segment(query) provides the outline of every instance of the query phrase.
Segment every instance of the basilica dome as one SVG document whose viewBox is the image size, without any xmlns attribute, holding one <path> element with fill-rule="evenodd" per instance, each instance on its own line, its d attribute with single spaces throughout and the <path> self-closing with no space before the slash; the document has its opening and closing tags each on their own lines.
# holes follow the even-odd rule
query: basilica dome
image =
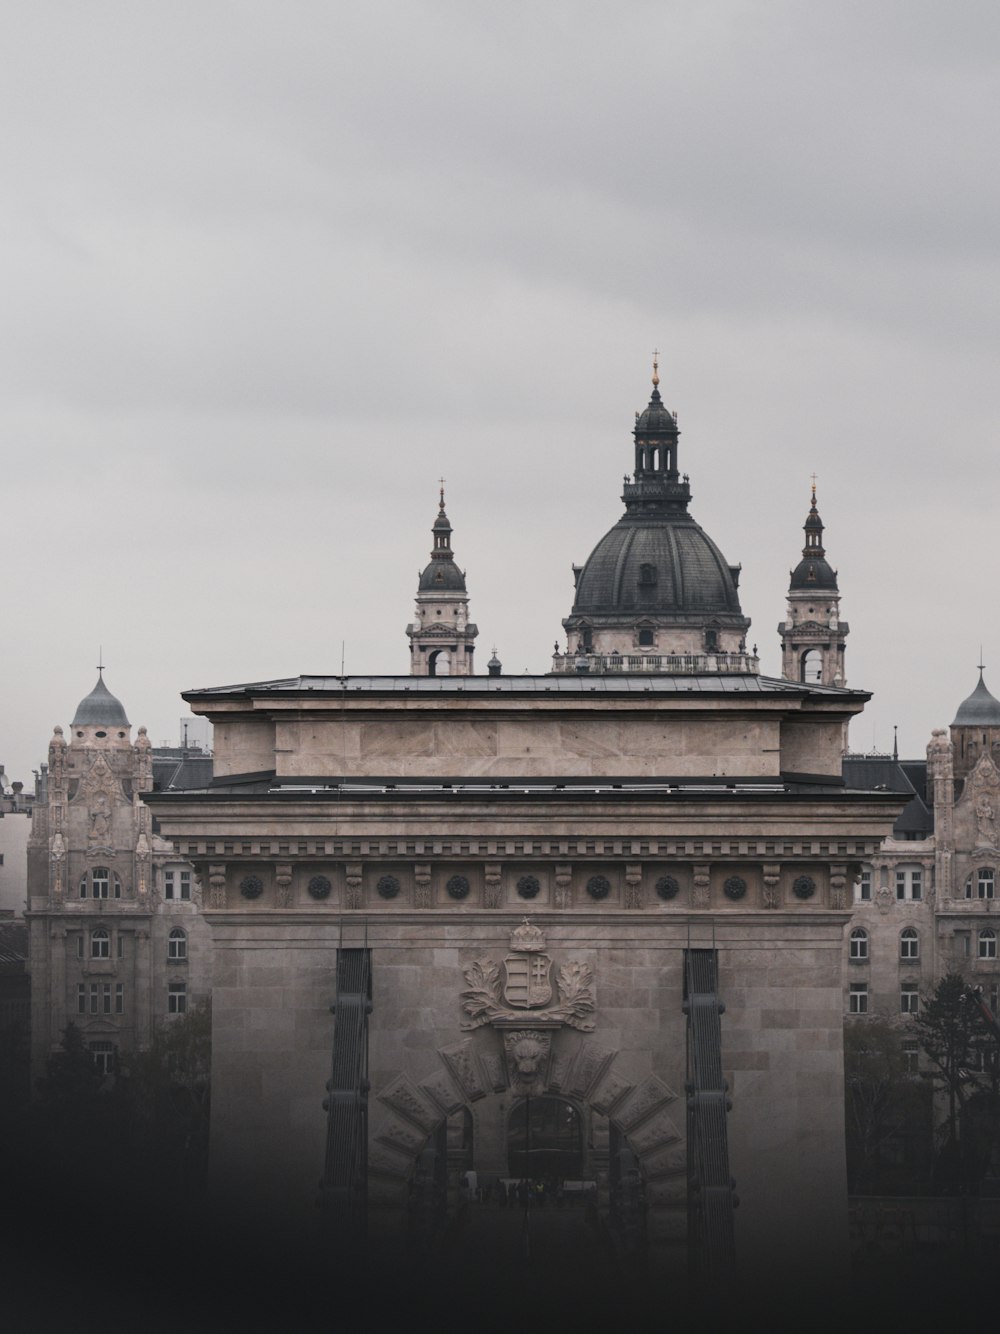
<svg viewBox="0 0 1000 1334">
<path fill-rule="evenodd" d="M 563 623 L 567 633 L 567 652 L 570 658 L 581 651 L 611 658 L 644 650 L 662 655 L 737 654 L 745 652 L 745 635 L 750 622 L 743 616 L 737 591 L 739 572 L 688 512 L 691 495 L 688 477 L 678 472 L 678 420 L 661 400 L 657 368 L 654 362 L 653 390 L 647 408 L 636 416 L 634 431 L 635 469 L 632 480 L 626 479 L 623 494 L 625 514 L 599 541 L 582 567 L 575 567 L 576 587 L 572 610 Z"/>
<path fill-rule="evenodd" d="M 579 575 L 572 615 L 614 615 L 623 611 L 662 614 L 695 613 L 741 613 L 734 574 L 716 545 L 686 511 L 657 517 L 625 515 L 598 543 Z"/>
</svg>

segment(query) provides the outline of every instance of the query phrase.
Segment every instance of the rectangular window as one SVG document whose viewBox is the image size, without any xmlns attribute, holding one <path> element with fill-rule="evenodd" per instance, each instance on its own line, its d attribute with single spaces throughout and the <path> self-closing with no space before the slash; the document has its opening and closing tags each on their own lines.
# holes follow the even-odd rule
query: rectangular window
<svg viewBox="0 0 1000 1334">
<path fill-rule="evenodd" d="M 190 900 L 191 894 L 191 873 L 188 871 L 180 871 L 180 898 L 183 900 Z"/>
<path fill-rule="evenodd" d="M 82 959 L 84 956 L 84 941 L 83 934 L 81 933 L 76 936 L 76 952 L 77 958 Z"/>
<path fill-rule="evenodd" d="M 99 984 L 91 982 L 89 990 L 89 1010 L 91 1015 L 96 1015 L 99 1011 Z"/>
<path fill-rule="evenodd" d="M 954 936 L 956 952 L 960 957 L 967 958 L 971 955 L 971 933 L 967 931 L 957 931 Z"/>
<path fill-rule="evenodd" d="M 124 1013 L 124 983 L 115 983 L 115 1013 L 119 1015 Z"/>
<path fill-rule="evenodd" d="M 86 1014 L 86 984 L 79 984 L 77 988 L 77 1010 L 78 1014 L 82 1015 Z"/>
<path fill-rule="evenodd" d="M 92 897 L 96 899 L 108 899 L 110 882 L 109 878 L 109 874 L 106 868 L 95 868 L 92 873 Z"/>
<path fill-rule="evenodd" d="M 113 1043 L 102 1041 L 90 1043 L 90 1051 L 95 1064 L 100 1074 L 107 1075 L 114 1073 L 115 1057 L 115 1048 Z"/>
<path fill-rule="evenodd" d="M 922 899 L 922 868 L 898 868 L 895 873 L 896 893 L 897 901 L 908 900 L 918 901 Z"/>
<path fill-rule="evenodd" d="M 980 868 L 977 874 L 977 895 L 979 899 L 993 899 L 994 895 L 995 879 L 993 870 L 990 868 Z"/>
<path fill-rule="evenodd" d="M 164 897 L 168 900 L 173 900 L 175 896 L 175 876 L 174 872 L 169 870 L 164 872 Z"/>
<path fill-rule="evenodd" d="M 117 935 L 116 950 L 118 960 L 122 960 L 125 958 L 125 939 L 123 934 L 120 931 Z"/>
<path fill-rule="evenodd" d="M 849 1012 L 853 1014 L 864 1014 L 868 1012 L 868 987 L 866 983 L 851 983 L 850 987 L 849 1002 Z"/>
<path fill-rule="evenodd" d="M 919 1004 L 919 996 L 917 983 L 906 982 L 901 985 L 900 1000 L 900 1009 L 901 1013 L 913 1014 L 918 1012 Z"/>
<path fill-rule="evenodd" d="M 187 993 L 185 983 L 169 983 L 168 1000 L 168 1014 L 184 1014 L 186 1010 Z"/>
<path fill-rule="evenodd" d="M 871 901 L 872 895 L 872 870 L 869 868 L 864 868 L 861 873 L 860 879 L 855 885 L 855 897 L 856 901 Z"/>
<path fill-rule="evenodd" d="M 917 1041 L 907 1040 L 902 1043 L 902 1053 L 904 1070 L 907 1075 L 917 1075 L 919 1071 L 919 1047 Z"/>
<path fill-rule="evenodd" d="M 109 1016 L 112 1012 L 112 983 L 101 983 L 102 993 L 102 1013 Z"/>
</svg>

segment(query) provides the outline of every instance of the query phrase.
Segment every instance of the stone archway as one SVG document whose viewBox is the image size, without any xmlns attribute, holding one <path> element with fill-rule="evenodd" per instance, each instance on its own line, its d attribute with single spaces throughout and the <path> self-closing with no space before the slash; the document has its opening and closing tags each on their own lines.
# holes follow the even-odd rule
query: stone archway
<svg viewBox="0 0 1000 1334">
<path fill-rule="evenodd" d="M 564 1028 L 554 1035 L 548 1058 L 532 1083 L 531 1094 L 560 1095 L 607 1119 L 634 1156 L 644 1184 L 648 1242 L 673 1270 L 684 1265 L 687 1231 L 687 1157 L 683 1116 L 672 1115 L 677 1096 L 655 1073 L 633 1078 L 618 1070 L 618 1053 L 593 1038 Z M 488 1029 L 437 1052 L 437 1065 L 420 1082 L 401 1071 L 375 1092 L 369 1151 L 369 1215 L 373 1232 L 398 1235 L 404 1227 L 407 1201 L 417 1161 L 429 1139 L 448 1117 L 497 1093 L 524 1094 L 516 1070 L 511 1078 L 501 1035 Z"/>
</svg>

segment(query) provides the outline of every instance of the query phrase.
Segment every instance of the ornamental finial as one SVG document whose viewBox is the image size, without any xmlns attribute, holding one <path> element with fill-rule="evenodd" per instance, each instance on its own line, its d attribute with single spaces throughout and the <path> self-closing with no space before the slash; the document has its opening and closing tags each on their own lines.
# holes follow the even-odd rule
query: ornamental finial
<svg viewBox="0 0 1000 1334">
<path fill-rule="evenodd" d="M 653 356 L 653 368 L 652 383 L 654 387 L 658 387 L 660 381 L 658 371 L 658 349 L 654 349 Z"/>
<path fill-rule="evenodd" d="M 444 486 L 445 480 L 443 476 L 439 478 L 440 489 L 439 494 L 439 507 L 440 513 L 444 514 L 445 507 Z"/>
</svg>

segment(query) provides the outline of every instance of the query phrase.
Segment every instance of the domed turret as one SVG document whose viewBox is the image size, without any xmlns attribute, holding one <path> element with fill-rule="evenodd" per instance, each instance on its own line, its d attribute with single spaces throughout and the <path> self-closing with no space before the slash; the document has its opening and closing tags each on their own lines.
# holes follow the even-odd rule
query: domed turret
<svg viewBox="0 0 1000 1334">
<path fill-rule="evenodd" d="M 688 478 L 678 472 L 679 431 L 676 418 L 663 404 L 659 390 L 658 362 L 654 359 L 653 388 L 647 408 L 635 417 L 635 477 L 624 485 L 625 514 L 599 542 L 582 568 L 575 567 L 576 592 L 571 614 L 562 622 L 567 632 L 567 658 L 557 655 L 556 670 L 573 670 L 579 651 L 609 660 L 602 665 L 615 669 L 624 657 L 638 670 L 666 670 L 668 657 L 712 654 L 720 664 L 728 655 L 743 654 L 749 621 L 742 613 L 737 590 L 739 568 L 729 564 L 716 545 L 689 514 L 690 489 Z"/>
<path fill-rule="evenodd" d="M 815 485 L 813 485 L 810 509 L 804 525 L 806 540 L 802 553 L 802 559 L 791 573 L 790 589 L 817 589 L 838 591 L 837 572 L 826 562 L 823 541 L 824 526 L 817 510 Z"/>
<path fill-rule="evenodd" d="M 951 727 L 1000 727 L 1000 702 L 991 693 L 985 685 L 982 668 L 980 668 L 979 680 L 974 690 L 960 705 Z"/>
<path fill-rule="evenodd" d="M 954 753 L 954 775 L 956 779 L 966 777 L 984 755 L 989 755 L 1000 768 L 1000 703 L 986 687 L 983 675 L 984 665 L 980 662 L 978 683 L 973 691 L 959 706 L 950 730 Z"/>
<path fill-rule="evenodd" d="M 99 668 L 99 678 L 92 691 L 79 704 L 72 722 L 72 727 L 102 727 L 128 728 L 130 725 L 122 704 L 107 688 L 103 680 L 103 668 Z"/>
</svg>

